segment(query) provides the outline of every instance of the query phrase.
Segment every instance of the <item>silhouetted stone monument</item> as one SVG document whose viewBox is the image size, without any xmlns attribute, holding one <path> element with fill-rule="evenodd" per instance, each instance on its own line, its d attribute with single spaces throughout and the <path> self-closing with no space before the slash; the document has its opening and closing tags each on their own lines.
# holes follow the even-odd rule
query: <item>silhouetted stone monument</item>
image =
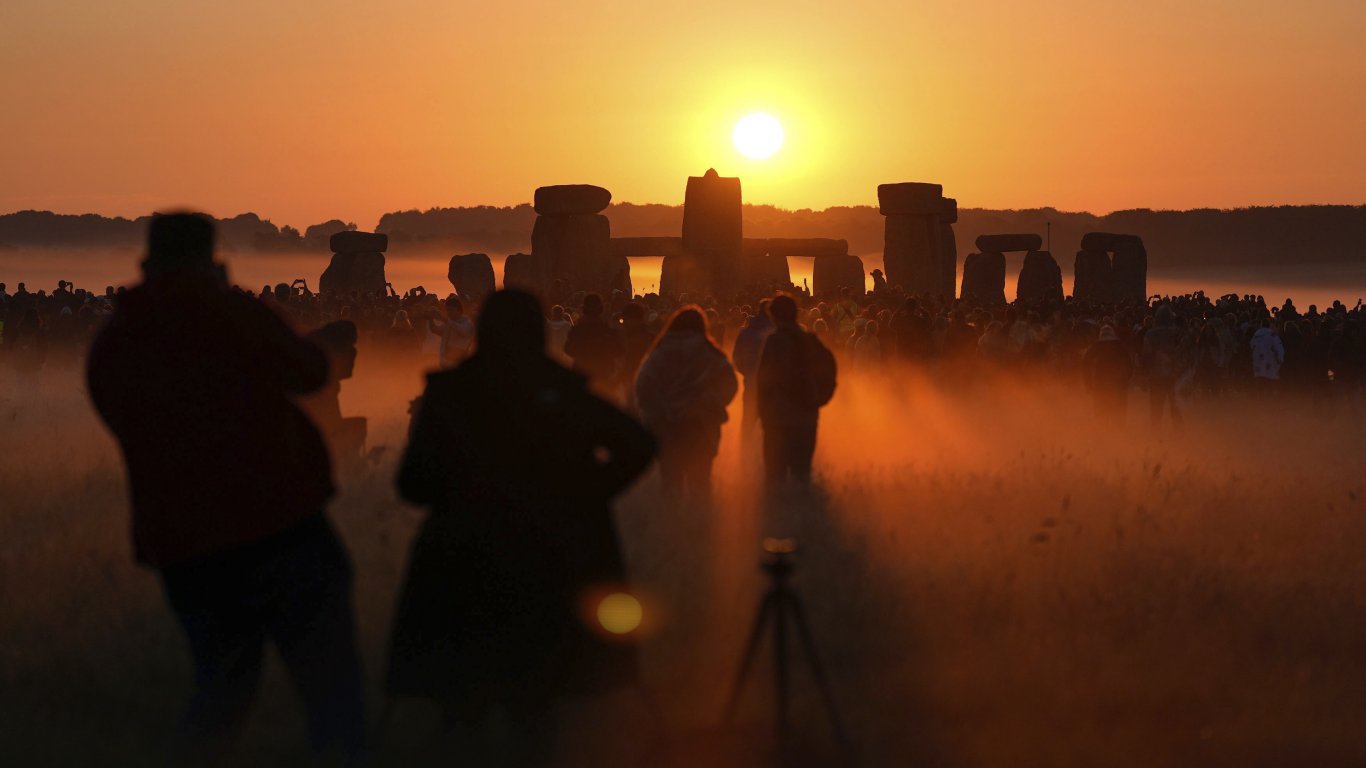
<svg viewBox="0 0 1366 768">
<path fill-rule="evenodd" d="M 957 219 L 956 200 L 943 197 L 941 184 L 909 183 L 883 184 L 878 187 L 879 210 L 886 217 L 884 237 L 884 270 L 890 284 L 901 286 L 910 293 L 952 296 L 956 277 L 957 254 L 951 226 Z"/>
<path fill-rule="evenodd" d="M 1063 292 L 1061 270 L 1049 251 L 1030 250 L 1026 255 L 1017 283 L 1016 300 L 1034 303 L 1042 302 L 1059 303 L 1063 302 Z"/>
<path fill-rule="evenodd" d="M 1005 304 L 1006 260 L 1004 254 L 996 252 L 969 253 L 964 262 L 961 295 L 963 300 L 973 306 L 999 306 Z"/>
<path fill-rule="evenodd" d="M 839 255 L 828 254 L 816 256 L 814 260 L 812 284 L 812 295 L 820 297 L 837 296 L 841 288 L 849 288 L 857 295 L 862 295 L 865 291 L 865 275 L 863 262 L 859 256 L 847 254 Z"/>
<path fill-rule="evenodd" d="M 740 264 L 743 252 L 743 227 L 741 179 L 734 177 L 722 177 L 712 168 L 701 177 L 689 177 L 686 188 L 682 229 L 682 241 L 685 251 L 696 260 L 696 265 L 706 286 L 713 290 L 727 290 L 738 287 L 740 279 Z"/>
<path fill-rule="evenodd" d="M 387 234 L 350 231 L 334 233 L 329 239 L 330 248 L 334 253 L 328 266 L 319 279 L 319 290 L 325 293 L 352 294 L 386 294 L 385 257 L 383 252 L 387 250 L 388 240 Z"/>
<path fill-rule="evenodd" d="M 606 293 L 613 289 L 630 290 L 629 266 L 624 257 L 614 254 L 610 245 L 610 224 L 608 218 L 599 213 L 610 203 L 611 196 L 609 190 L 589 185 L 562 185 L 538 188 L 535 193 L 535 207 L 539 215 L 532 229 L 532 256 L 545 273 L 542 289 L 551 281 L 560 280 L 571 291 L 592 291 Z"/>
<path fill-rule="evenodd" d="M 1141 239 L 1134 235 L 1093 232 L 1084 235 L 1075 265 L 1073 296 L 1078 299 L 1096 302 L 1115 302 L 1144 303 L 1148 297 L 1146 280 L 1147 264 L 1146 250 Z"/>
<path fill-rule="evenodd" d="M 448 268 L 448 278 L 456 293 L 463 297 L 482 299 L 492 294 L 496 289 L 496 281 L 490 258 L 484 253 L 471 253 L 452 256 Z"/>
<path fill-rule="evenodd" d="M 547 283 L 543 266 L 533 255 L 524 253 L 517 253 L 508 255 L 504 263 L 503 284 L 504 288 L 516 288 L 535 293 L 544 293 L 544 287 Z"/>
</svg>

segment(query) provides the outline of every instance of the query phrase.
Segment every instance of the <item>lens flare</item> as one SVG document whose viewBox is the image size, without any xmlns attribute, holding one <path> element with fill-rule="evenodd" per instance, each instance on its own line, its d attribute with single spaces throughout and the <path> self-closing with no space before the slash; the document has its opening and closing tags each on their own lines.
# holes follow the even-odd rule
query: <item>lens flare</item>
<svg viewBox="0 0 1366 768">
<path fill-rule="evenodd" d="M 623 635 L 633 632 L 640 626 L 643 616 L 642 604 L 633 596 L 625 593 L 613 593 L 603 598 L 599 603 L 597 609 L 597 618 L 600 625 L 609 633 Z"/>
</svg>

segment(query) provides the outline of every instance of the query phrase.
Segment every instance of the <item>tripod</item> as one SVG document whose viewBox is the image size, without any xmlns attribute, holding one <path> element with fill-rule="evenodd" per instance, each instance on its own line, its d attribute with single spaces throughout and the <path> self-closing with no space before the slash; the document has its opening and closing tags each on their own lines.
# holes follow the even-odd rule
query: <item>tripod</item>
<svg viewBox="0 0 1366 768">
<path fill-rule="evenodd" d="M 796 542 L 791 539 L 766 539 L 762 545 L 766 555 L 760 565 L 770 578 L 770 587 L 762 599 L 739 670 L 733 685 L 724 718 L 725 723 L 731 723 L 748 673 L 751 668 L 767 626 L 771 623 L 775 666 L 775 696 L 777 739 L 781 750 L 786 751 L 789 745 L 790 731 L 789 712 L 790 668 L 787 638 L 790 622 L 794 626 L 809 668 L 825 708 L 837 742 L 842 749 L 847 749 L 849 744 L 823 668 L 817 656 L 801 600 L 788 584 L 794 565 L 791 557 L 796 550 Z"/>
</svg>

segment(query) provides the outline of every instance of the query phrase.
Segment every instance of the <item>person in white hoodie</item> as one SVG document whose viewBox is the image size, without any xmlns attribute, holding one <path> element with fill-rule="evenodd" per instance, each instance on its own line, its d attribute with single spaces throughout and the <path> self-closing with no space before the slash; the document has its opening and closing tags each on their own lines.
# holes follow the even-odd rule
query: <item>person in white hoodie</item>
<svg viewBox="0 0 1366 768">
<path fill-rule="evenodd" d="M 1262 327 L 1255 332 L 1250 343 L 1251 347 L 1254 379 L 1264 388 L 1272 390 L 1279 379 L 1280 370 L 1285 358 L 1285 350 L 1281 339 L 1271 326 L 1270 320 L 1262 320 Z"/>
</svg>

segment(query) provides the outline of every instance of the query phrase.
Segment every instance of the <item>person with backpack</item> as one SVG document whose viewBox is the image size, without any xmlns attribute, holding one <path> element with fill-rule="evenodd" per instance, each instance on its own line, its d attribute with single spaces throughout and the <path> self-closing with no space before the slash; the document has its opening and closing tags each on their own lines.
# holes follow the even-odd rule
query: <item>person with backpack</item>
<svg viewBox="0 0 1366 768">
<path fill-rule="evenodd" d="M 797 323 L 797 305 L 790 296 L 780 295 L 770 302 L 769 310 L 775 329 L 764 345 L 757 372 L 759 417 L 763 428 L 763 447 L 766 481 L 771 488 L 791 477 L 802 485 L 809 484 L 816 441 L 819 411 L 833 396 L 836 385 L 836 363 L 833 355 L 814 334 L 804 331 Z"/>
</svg>

